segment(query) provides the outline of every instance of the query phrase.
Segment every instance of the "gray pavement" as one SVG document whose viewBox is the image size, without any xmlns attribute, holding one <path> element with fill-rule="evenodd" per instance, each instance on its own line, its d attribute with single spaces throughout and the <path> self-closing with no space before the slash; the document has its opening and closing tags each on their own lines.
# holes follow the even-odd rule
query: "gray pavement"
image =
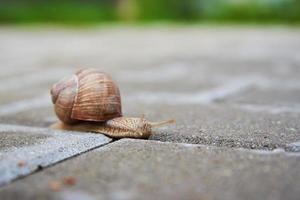
<svg viewBox="0 0 300 200">
<path fill-rule="evenodd" d="M 0 192 L 5 199 L 17 198 L 22 199 L 77 199 L 110 199 L 150 199 L 151 195 L 161 199 L 175 198 L 184 199 L 297 199 L 299 184 L 298 172 L 300 145 L 300 55 L 300 32 L 299 28 L 281 27 L 207 27 L 203 26 L 165 27 L 106 27 L 81 29 L 0 27 L 0 171 L 0 179 L 3 186 Z M 70 74 L 82 67 L 94 67 L 110 73 L 120 87 L 124 114 L 126 116 L 138 117 L 144 115 L 152 122 L 172 118 L 176 119 L 176 124 L 155 130 L 149 141 L 137 140 L 112 141 L 100 134 L 75 133 L 49 130 L 48 126 L 57 120 L 50 101 L 49 89 L 54 82 L 63 77 Z M 72 174 L 78 181 L 73 188 L 64 188 L 59 192 L 53 193 L 47 186 L 49 180 L 56 180 Z M 37 170 L 50 164 L 50 168 L 31 174 Z M 17 177 L 26 176 L 23 180 Z"/>
<path fill-rule="evenodd" d="M 162 115 L 164 119 L 168 116 L 175 116 L 178 122 L 175 126 L 171 126 L 167 128 L 159 130 L 149 138 L 149 139 L 164 141 L 211 145 L 216 146 L 222 146 L 240 148 L 272 150 L 278 148 L 285 148 L 295 141 L 300 141 L 300 137 L 299 130 L 300 126 L 299 121 L 299 115 L 294 115 L 290 113 L 271 114 L 263 112 L 246 112 L 238 108 L 226 104 L 209 106 L 170 106 L 162 108 L 161 106 L 157 106 L 155 110 L 165 110 L 163 115 L 158 114 L 148 115 L 155 119 Z M 188 116 L 180 115 L 188 110 L 194 110 Z"/>
<path fill-rule="evenodd" d="M 244 199 L 256 199 L 277 200 L 285 198 L 299 200 L 300 162 L 300 156 L 281 152 L 265 152 L 242 150 L 233 150 L 226 148 L 218 148 L 198 145 L 165 143 L 153 141 L 123 139 L 52 167 L 4 187 L 0 191 L 1 199 L 37 199 L 41 197 L 45 199 L 159 199 Z M 76 177 L 76 184 L 61 187 L 59 192 L 53 192 L 48 184 L 52 181 L 60 181 L 67 176 Z"/>
<path fill-rule="evenodd" d="M 35 171 L 56 163 L 63 160 L 109 143 L 112 140 L 100 134 L 91 134 L 67 133 L 60 131 L 54 131 L 42 128 L 35 128 L 11 125 L 0 125 L 0 132 L 1 136 L 0 145 L 1 143 L 0 152 L 1 150 L 0 158 L 1 162 L 0 169 L 0 186 L 22 176 L 27 175 Z"/>
</svg>

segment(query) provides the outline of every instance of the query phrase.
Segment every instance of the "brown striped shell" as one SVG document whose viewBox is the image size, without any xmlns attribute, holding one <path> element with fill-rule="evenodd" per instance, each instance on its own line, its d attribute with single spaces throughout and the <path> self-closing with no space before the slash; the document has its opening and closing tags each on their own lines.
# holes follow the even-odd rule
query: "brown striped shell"
<svg viewBox="0 0 300 200">
<path fill-rule="evenodd" d="M 72 124 L 81 121 L 89 121 L 102 122 L 114 118 L 122 116 L 120 91 L 117 86 L 109 75 L 94 69 L 81 69 L 70 78 L 66 78 L 53 85 L 51 92 L 52 101 L 54 105 L 56 114 L 61 121 L 68 124 Z"/>
</svg>

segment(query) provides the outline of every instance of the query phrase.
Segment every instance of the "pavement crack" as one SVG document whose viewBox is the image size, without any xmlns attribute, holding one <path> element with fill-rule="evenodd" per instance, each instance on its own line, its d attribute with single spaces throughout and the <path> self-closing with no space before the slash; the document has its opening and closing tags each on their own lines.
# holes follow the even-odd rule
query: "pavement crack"
<svg viewBox="0 0 300 200">
<path fill-rule="evenodd" d="M 0 163 L 0 186 L 2 186 L 10 183 L 52 166 L 73 158 L 116 141 L 101 134 L 97 134 L 77 132 L 69 132 L 58 130 L 52 130 L 47 128 L 43 128 L 4 124 L 0 124 L 1 143 L 7 144 L 4 148 L 0 149 L 1 162 Z M 20 147 L 20 141 L 24 145 Z M 18 149 L 14 147 L 18 145 Z M 22 161 L 22 165 L 18 164 Z"/>
<path fill-rule="evenodd" d="M 229 138 L 218 136 L 214 137 L 205 135 L 190 135 L 184 136 L 183 134 L 161 133 L 157 133 L 150 136 L 149 140 L 164 142 L 180 143 L 184 144 L 188 144 L 203 145 L 215 147 L 224 147 L 234 149 L 242 149 L 251 150 L 266 151 L 271 152 L 275 150 L 281 149 L 285 151 L 285 152 L 298 153 L 300 152 L 300 142 L 297 142 L 289 144 L 281 144 L 270 141 L 266 141 L 256 142 L 256 140 L 244 140 L 233 138 Z"/>
<path fill-rule="evenodd" d="M 0 183 L 0 187 L 2 187 L 16 181 L 20 180 L 37 173 L 42 171 L 46 169 L 54 166 L 66 161 L 73 159 L 89 152 L 102 147 L 110 144 L 114 142 L 116 140 L 112 140 L 112 141 L 102 145 L 96 146 L 87 150 L 74 155 L 66 158 L 54 163 L 50 164 L 46 166 L 41 165 L 37 165 L 35 169 L 31 172 L 26 174 L 27 175 L 20 175 L 17 177 L 8 181 L 9 182 L 4 183 Z"/>
</svg>

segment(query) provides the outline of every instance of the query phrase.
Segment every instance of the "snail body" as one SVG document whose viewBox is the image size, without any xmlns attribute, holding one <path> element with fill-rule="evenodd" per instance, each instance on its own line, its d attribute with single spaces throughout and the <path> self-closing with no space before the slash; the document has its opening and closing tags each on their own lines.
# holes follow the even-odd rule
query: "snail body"
<svg viewBox="0 0 300 200">
<path fill-rule="evenodd" d="M 64 79 L 53 85 L 51 92 L 52 101 L 54 105 L 55 112 L 61 122 L 57 122 L 49 127 L 56 129 L 101 133 L 114 138 L 123 138 L 127 137 L 132 138 L 147 138 L 151 135 L 153 127 L 175 122 L 171 120 L 155 123 L 147 122 L 144 118 L 136 118 L 122 117 L 121 100 L 119 89 L 110 76 L 107 74 L 94 69 L 82 69 L 75 73 L 72 77 Z"/>
<path fill-rule="evenodd" d="M 115 118 L 102 123 L 83 122 L 78 124 L 70 125 L 59 122 L 52 125 L 51 128 L 56 129 L 75 131 L 92 132 L 97 133 L 101 133 L 110 137 L 115 138 L 137 138 L 144 139 L 149 137 L 152 133 L 152 128 L 164 125 L 169 123 L 173 123 L 175 120 L 169 120 L 155 123 L 149 122 L 143 118 L 136 118 L 122 117 L 118 117 L 120 118 Z"/>
</svg>

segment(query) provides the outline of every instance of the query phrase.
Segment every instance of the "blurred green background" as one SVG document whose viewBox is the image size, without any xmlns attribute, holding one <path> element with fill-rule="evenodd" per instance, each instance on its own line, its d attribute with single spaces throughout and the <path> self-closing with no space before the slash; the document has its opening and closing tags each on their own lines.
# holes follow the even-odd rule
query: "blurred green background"
<svg viewBox="0 0 300 200">
<path fill-rule="evenodd" d="M 47 23 L 70 24 L 88 24 L 108 22 L 144 23 L 147 22 L 185 22 L 192 23 L 205 22 L 222 23 L 226 22 L 241 23 L 272 23 L 299 24 L 300 20 L 300 0 L 8 0 L 10 1 L 0 0 L 0 23 L 4 24 L 15 23 Z"/>
</svg>

